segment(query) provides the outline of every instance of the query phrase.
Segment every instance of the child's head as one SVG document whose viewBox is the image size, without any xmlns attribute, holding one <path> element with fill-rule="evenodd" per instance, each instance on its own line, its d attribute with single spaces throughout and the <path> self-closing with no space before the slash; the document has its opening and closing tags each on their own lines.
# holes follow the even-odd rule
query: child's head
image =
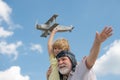
<svg viewBox="0 0 120 80">
<path fill-rule="evenodd" d="M 58 39 L 54 42 L 52 48 L 53 46 L 53 52 L 55 56 L 61 51 L 64 50 L 69 50 L 70 49 L 69 45 L 68 40 L 67 40 L 63 38 L 59 39 Z"/>
</svg>

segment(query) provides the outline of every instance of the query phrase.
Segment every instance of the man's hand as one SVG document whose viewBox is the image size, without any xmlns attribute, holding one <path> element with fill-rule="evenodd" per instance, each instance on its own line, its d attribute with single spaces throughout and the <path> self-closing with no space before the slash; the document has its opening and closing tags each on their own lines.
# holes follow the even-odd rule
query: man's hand
<svg viewBox="0 0 120 80">
<path fill-rule="evenodd" d="M 106 39 L 112 35 L 112 31 L 113 31 L 112 27 L 108 27 L 108 26 L 104 28 L 101 33 L 96 32 L 96 38 L 97 42 L 101 42 L 100 43 L 105 41 Z"/>
<path fill-rule="evenodd" d="M 88 56 L 86 61 L 86 65 L 88 69 L 92 68 L 93 64 L 94 65 L 99 53 L 101 44 L 103 42 L 109 37 L 112 35 L 112 31 L 113 31 L 112 27 L 105 27 L 102 31 L 101 33 L 96 32 L 96 35 L 95 40 L 90 52 L 89 56 Z"/>
<path fill-rule="evenodd" d="M 49 76 L 50 76 L 52 70 L 51 65 L 46 73 L 47 80 L 49 80 Z"/>
</svg>

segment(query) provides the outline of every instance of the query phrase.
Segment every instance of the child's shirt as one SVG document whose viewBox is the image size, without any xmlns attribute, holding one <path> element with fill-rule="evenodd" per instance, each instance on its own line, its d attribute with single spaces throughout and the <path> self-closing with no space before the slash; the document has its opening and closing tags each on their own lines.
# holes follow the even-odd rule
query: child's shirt
<svg viewBox="0 0 120 80">
<path fill-rule="evenodd" d="M 50 64 L 52 69 L 51 73 L 49 77 L 49 80 L 60 80 L 58 69 L 58 64 L 57 60 L 52 53 L 50 56 Z"/>
</svg>

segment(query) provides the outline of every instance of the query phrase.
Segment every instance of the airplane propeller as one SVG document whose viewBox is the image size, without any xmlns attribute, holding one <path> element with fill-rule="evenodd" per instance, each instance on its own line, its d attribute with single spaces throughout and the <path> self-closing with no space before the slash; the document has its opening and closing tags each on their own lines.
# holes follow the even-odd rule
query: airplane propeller
<svg viewBox="0 0 120 80">
<path fill-rule="evenodd" d="M 38 22 L 38 20 L 36 20 L 35 23 L 35 28 L 37 28 Z"/>
</svg>

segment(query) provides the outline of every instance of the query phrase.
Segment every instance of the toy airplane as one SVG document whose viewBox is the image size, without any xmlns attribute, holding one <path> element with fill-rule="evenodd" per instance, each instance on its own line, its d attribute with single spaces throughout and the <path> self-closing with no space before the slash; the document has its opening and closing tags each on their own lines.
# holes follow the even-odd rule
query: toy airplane
<svg viewBox="0 0 120 80">
<path fill-rule="evenodd" d="M 36 24 L 36 29 L 44 31 L 43 32 L 41 35 L 41 37 L 47 37 L 47 35 L 50 35 L 51 31 L 56 27 L 58 27 L 58 32 L 63 32 L 70 31 L 71 32 L 74 27 L 72 26 L 64 26 L 60 25 L 57 23 L 56 22 L 56 17 L 59 15 L 55 14 L 45 23 L 40 25 L 38 24 Z"/>
</svg>

